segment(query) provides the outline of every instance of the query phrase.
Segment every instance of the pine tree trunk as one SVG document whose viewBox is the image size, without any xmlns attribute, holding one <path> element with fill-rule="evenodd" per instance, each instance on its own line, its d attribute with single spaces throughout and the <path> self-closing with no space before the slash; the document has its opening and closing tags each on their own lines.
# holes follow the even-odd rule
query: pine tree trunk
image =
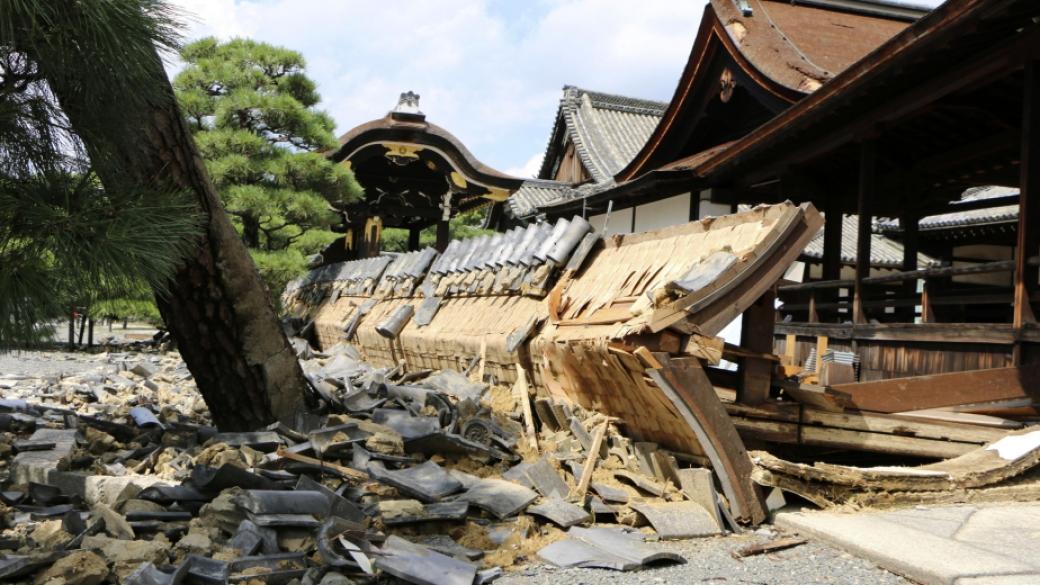
<svg viewBox="0 0 1040 585">
<path fill-rule="evenodd" d="M 210 410 L 214 423 L 222 430 L 253 430 L 277 420 L 290 423 L 304 406 L 306 382 L 295 355 L 284 334 L 267 291 L 247 251 L 224 210 L 175 101 L 172 88 L 158 56 L 153 50 L 145 84 L 156 84 L 149 99 L 129 99 L 118 90 L 127 83 L 113 70 L 111 92 L 92 94 L 85 89 L 99 84 L 82 82 L 80 70 L 98 76 L 99 68 L 82 61 L 93 58 L 89 50 L 71 49 L 58 55 L 46 52 L 35 56 L 53 91 L 90 154 L 94 166 L 106 189 L 156 192 L 174 190 L 189 192 L 205 216 L 204 232 L 195 251 L 178 270 L 166 296 L 158 297 L 159 310 Z M 82 38 L 82 46 L 90 47 L 91 38 Z M 113 120 L 131 120 L 129 124 L 113 123 Z M 84 62 L 82 70 L 75 63 Z"/>
</svg>

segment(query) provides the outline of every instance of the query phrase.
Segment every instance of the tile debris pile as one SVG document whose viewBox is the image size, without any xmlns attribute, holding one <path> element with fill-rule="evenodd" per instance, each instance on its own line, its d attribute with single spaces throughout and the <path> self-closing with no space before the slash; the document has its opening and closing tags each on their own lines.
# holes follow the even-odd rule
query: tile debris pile
<svg viewBox="0 0 1040 585">
<path fill-rule="evenodd" d="M 0 580 L 51 585 L 217 583 L 345 583 L 393 577 L 409 583 L 487 583 L 515 564 L 536 559 L 562 566 L 586 566 L 628 570 L 653 562 L 682 562 L 652 540 L 719 534 L 729 525 L 710 470 L 680 467 L 674 455 L 647 443 L 633 443 L 618 433 L 611 418 L 558 404 L 540 404 L 541 431 L 535 438 L 525 431 L 521 394 L 513 388 L 484 384 L 456 371 L 412 372 L 371 366 L 346 344 L 320 354 L 298 343 L 303 367 L 324 405 L 319 414 L 308 414 L 294 429 L 279 423 L 257 432 L 224 433 L 208 426 L 208 413 L 184 365 L 174 354 L 110 353 L 96 371 L 66 378 L 0 378 L 4 398 L 0 405 Z"/>
</svg>

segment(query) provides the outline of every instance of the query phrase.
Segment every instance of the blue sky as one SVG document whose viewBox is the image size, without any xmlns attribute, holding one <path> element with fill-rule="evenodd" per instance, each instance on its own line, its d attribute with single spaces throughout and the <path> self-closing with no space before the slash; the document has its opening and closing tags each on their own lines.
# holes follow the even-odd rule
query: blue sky
<svg viewBox="0 0 1040 585">
<path fill-rule="evenodd" d="M 384 115 L 395 104 L 401 91 L 419 92 L 426 117 L 457 135 L 479 159 L 495 168 L 525 177 L 533 173 L 546 145 L 563 84 L 570 84 L 596 90 L 665 101 L 669 100 L 688 56 L 703 9 L 703 0 L 171 0 L 191 15 L 186 39 L 214 35 L 220 38 L 247 37 L 299 50 L 308 61 L 308 74 L 317 82 L 323 99 L 321 107 L 335 117 L 338 135 L 356 125 Z"/>
</svg>

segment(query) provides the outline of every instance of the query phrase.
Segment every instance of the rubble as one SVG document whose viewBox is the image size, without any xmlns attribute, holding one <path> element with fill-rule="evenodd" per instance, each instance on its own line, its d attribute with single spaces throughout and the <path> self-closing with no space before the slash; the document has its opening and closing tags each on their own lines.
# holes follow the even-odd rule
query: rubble
<svg viewBox="0 0 1040 585">
<path fill-rule="evenodd" d="M 606 417 L 569 406 L 566 428 L 531 418 L 540 428 L 534 442 L 526 440 L 525 413 L 513 389 L 450 370 L 413 373 L 368 364 L 348 345 L 321 353 L 297 343 L 305 371 L 317 388 L 322 406 L 294 429 L 279 424 L 252 433 L 220 433 L 213 429 L 183 366 L 173 355 L 110 354 L 94 372 L 61 378 L 17 380 L 0 406 L 17 447 L 0 454 L 7 466 L 0 494 L 9 520 L 0 536 L 0 579 L 35 575 L 36 582 L 49 584 L 119 582 L 129 584 L 256 582 L 285 583 L 306 577 L 314 583 L 337 583 L 383 573 L 414 583 L 485 583 L 565 537 L 561 529 L 595 525 L 597 519 L 637 521 L 639 505 L 662 505 L 679 495 L 679 486 L 645 475 L 632 445 Z"/>
</svg>

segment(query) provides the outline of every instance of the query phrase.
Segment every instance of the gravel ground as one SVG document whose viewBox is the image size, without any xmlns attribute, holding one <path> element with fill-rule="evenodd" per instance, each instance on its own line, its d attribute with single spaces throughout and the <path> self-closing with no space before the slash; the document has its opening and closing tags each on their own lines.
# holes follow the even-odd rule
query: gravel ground
<svg viewBox="0 0 1040 585">
<path fill-rule="evenodd" d="M 600 585 L 705 584 L 794 585 L 817 584 L 866 585 L 908 585 L 912 582 L 877 567 L 873 564 L 824 545 L 812 542 L 787 550 L 737 560 L 730 555 L 731 551 L 754 542 L 764 542 L 770 539 L 760 534 L 750 534 L 672 542 L 665 542 L 660 545 L 681 554 L 686 560 L 685 564 L 654 567 L 625 573 L 598 569 L 559 569 L 548 565 L 535 563 L 507 574 L 495 582 L 500 585 Z"/>
<path fill-rule="evenodd" d="M 0 378 L 7 376 L 21 376 L 40 377 L 73 375 L 91 370 L 106 362 L 105 353 L 98 348 L 99 354 L 88 351 L 76 351 L 72 352 L 55 350 L 33 351 L 19 351 L 0 353 Z M 118 323 L 110 333 L 105 326 L 98 325 L 95 330 L 95 337 L 99 342 L 113 336 L 117 342 L 136 341 L 150 339 L 156 332 L 155 328 L 144 325 L 131 324 L 127 329 L 123 329 Z"/>
<path fill-rule="evenodd" d="M 49 377 L 54 376 L 65 376 L 77 374 L 91 370 L 106 362 L 105 354 L 95 354 L 83 352 L 47 351 L 16 351 L 18 352 L 0 353 L 0 377 L 9 376 Z"/>
</svg>

